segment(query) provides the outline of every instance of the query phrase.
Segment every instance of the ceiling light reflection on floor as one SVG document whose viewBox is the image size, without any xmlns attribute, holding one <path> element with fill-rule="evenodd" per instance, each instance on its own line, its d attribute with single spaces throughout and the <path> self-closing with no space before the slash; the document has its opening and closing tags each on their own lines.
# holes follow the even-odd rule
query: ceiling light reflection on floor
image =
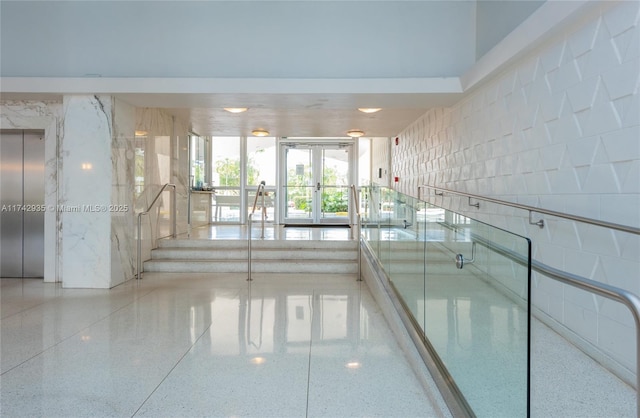
<svg viewBox="0 0 640 418">
<path fill-rule="evenodd" d="M 350 369 L 357 369 L 361 367 L 361 363 L 357 361 L 353 361 L 349 362 L 344 366 Z"/>
<path fill-rule="evenodd" d="M 250 361 L 252 364 L 259 365 L 264 364 L 266 361 L 267 360 L 263 357 L 255 357 L 250 360 Z"/>
</svg>

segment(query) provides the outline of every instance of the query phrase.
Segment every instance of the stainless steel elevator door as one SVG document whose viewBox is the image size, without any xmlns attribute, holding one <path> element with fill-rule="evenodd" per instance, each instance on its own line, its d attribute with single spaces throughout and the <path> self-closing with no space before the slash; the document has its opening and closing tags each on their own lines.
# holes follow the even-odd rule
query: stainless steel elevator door
<svg viewBox="0 0 640 418">
<path fill-rule="evenodd" d="M 0 136 L 0 277 L 44 277 L 44 131 L 1 130 Z"/>
</svg>

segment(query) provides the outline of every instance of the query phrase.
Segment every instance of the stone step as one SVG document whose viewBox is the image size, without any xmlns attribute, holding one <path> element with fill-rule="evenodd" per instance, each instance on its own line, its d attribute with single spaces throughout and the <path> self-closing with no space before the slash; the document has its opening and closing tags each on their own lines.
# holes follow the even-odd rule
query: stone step
<svg viewBox="0 0 640 418">
<path fill-rule="evenodd" d="M 357 259 L 357 252 L 348 250 L 322 249 L 302 249 L 292 250 L 252 248 L 252 258 L 255 260 L 327 260 L 351 260 L 353 261 Z M 247 260 L 248 249 L 223 249 L 193 248 L 185 247 L 183 248 L 160 248 L 152 251 L 152 259 L 210 260 Z"/>
<path fill-rule="evenodd" d="M 441 275 L 453 275 L 458 274 L 460 270 L 456 268 L 454 260 L 450 262 L 428 262 L 426 266 L 419 262 L 414 262 L 410 263 L 406 262 L 402 263 L 398 262 L 387 262 L 383 263 L 384 268 L 387 273 L 392 275 L 399 274 L 422 274 L 425 270 L 428 275 L 434 274 Z"/>
<path fill-rule="evenodd" d="M 334 274 L 352 274 L 357 273 L 357 263 L 353 261 L 326 261 L 285 260 L 254 260 L 252 263 L 252 272 L 269 273 L 311 273 Z M 246 259 L 242 260 L 151 260 L 144 263 L 144 272 L 193 272 L 206 273 L 210 272 L 229 273 L 238 273 L 247 272 L 248 264 Z"/>
<path fill-rule="evenodd" d="M 275 249 L 315 249 L 320 248 L 347 249 L 356 250 L 358 242 L 354 240 L 346 241 L 336 241 L 290 240 L 268 240 L 254 239 L 252 242 L 252 249 L 268 248 Z M 158 248 L 214 248 L 219 249 L 248 248 L 248 242 L 245 240 L 218 240 L 178 239 L 165 239 L 158 241 Z"/>
<path fill-rule="evenodd" d="M 257 239 L 252 241 L 252 272 L 267 273 L 314 273 L 335 274 L 339 273 L 352 274 L 357 273 L 357 241 L 261 240 Z M 207 240 L 185 239 L 168 239 L 159 241 L 159 247 L 151 251 L 151 260 L 144 262 L 144 272 L 215 272 L 236 273 L 247 272 L 248 244 L 246 240 Z"/>
</svg>

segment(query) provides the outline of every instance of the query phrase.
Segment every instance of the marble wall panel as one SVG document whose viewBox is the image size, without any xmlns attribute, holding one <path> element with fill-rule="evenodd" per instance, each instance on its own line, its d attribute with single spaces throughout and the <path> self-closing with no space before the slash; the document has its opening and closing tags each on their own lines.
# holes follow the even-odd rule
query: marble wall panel
<svg viewBox="0 0 640 418">
<path fill-rule="evenodd" d="M 112 175 L 113 99 L 109 96 L 96 96 L 64 96 L 63 101 L 63 129 L 60 153 L 59 171 L 61 175 L 59 201 L 62 220 L 60 262 L 60 271 L 64 287 L 99 288 L 111 288 L 111 214 L 109 210 L 112 192 Z"/>
<path fill-rule="evenodd" d="M 135 234 L 134 185 L 135 152 L 134 148 L 135 116 L 135 108 L 131 105 L 115 99 L 113 137 L 111 155 L 112 160 L 111 231 L 111 248 L 112 256 L 111 287 L 134 277 L 136 257 Z"/>
</svg>

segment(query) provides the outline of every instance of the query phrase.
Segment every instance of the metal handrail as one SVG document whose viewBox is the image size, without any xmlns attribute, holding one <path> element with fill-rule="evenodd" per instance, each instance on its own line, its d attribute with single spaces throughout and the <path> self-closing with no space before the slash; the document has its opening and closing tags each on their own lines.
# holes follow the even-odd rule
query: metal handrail
<svg viewBox="0 0 640 418">
<path fill-rule="evenodd" d="M 624 289 L 599 282 L 554 268 L 532 259 L 531 264 L 532 270 L 552 279 L 580 289 L 618 302 L 626 306 L 630 311 L 634 319 L 636 335 L 636 371 L 637 415 L 640 418 L 640 298 L 635 294 Z M 640 228 L 587 218 L 505 201 L 462 192 L 458 192 L 442 188 L 426 185 L 422 185 L 417 188 L 427 188 L 452 194 L 518 208 L 529 211 L 529 218 L 533 212 L 545 214 L 607 228 L 639 235 Z M 542 221 L 535 223 L 529 222 L 543 227 Z M 510 258 L 518 260 L 514 253 Z M 418 197 L 420 201 L 420 192 Z"/>
<path fill-rule="evenodd" d="M 355 206 L 355 210 L 357 221 L 357 229 L 358 243 L 357 247 L 358 257 L 358 281 L 362 281 L 361 268 L 361 244 L 360 246 L 361 240 L 361 216 L 359 203 L 356 186 L 352 184 L 350 187 L 352 192 L 353 200 Z M 353 240 L 353 227 L 351 232 Z"/>
<path fill-rule="evenodd" d="M 261 181 L 257 189 L 253 204 L 252 210 L 248 217 L 248 276 L 247 281 L 252 281 L 252 228 L 253 216 L 257 206 L 258 197 L 261 196 L 262 198 L 262 207 L 261 216 L 262 220 L 261 233 L 261 238 L 264 238 L 264 229 L 265 225 L 264 212 L 264 199 L 265 181 Z"/>
<path fill-rule="evenodd" d="M 624 289 L 613 286 L 560 270 L 535 260 L 531 259 L 531 269 L 545 276 L 560 282 L 609 299 L 620 303 L 626 306 L 632 314 L 636 328 L 636 374 L 637 414 L 640 418 L 640 298 L 635 294 Z M 528 266 L 528 259 L 522 255 L 506 248 L 498 244 L 475 235 L 472 235 L 472 241 L 477 242 L 494 251 L 524 266 Z"/>
<path fill-rule="evenodd" d="M 173 197 L 171 207 L 172 220 L 171 227 L 171 235 L 174 239 L 176 236 L 176 222 L 177 218 L 176 213 L 176 184 L 166 183 L 162 187 L 152 202 L 148 207 L 146 211 L 141 212 L 138 214 L 137 233 L 137 256 L 136 279 L 142 279 L 141 241 L 141 220 L 143 215 L 147 215 L 154 205 L 158 200 L 163 192 L 168 188 L 173 188 Z"/>
<path fill-rule="evenodd" d="M 502 205 L 513 207 L 529 211 L 530 224 L 537 225 L 541 228 L 544 227 L 544 221 L 532 222 L 531 217 L 532 213 L 544 214 L 594 225 L 634 234 L 640 235 L 640 228 L 604 221 L 579 216 L 555 211 L 536 207 L 482 196 L 463 192 L 454 191 L 449 189 L 427 185 L 420 185 L 418 188 L 418 200 L 421 200 L 420 191 L 423 188 L 428 188 L 434 190 L 437 195 L 441 196 L 445 193 L 463 196 L 472 199 L 481 200 Z M 472 206 L 479 207 L 479 204 L 469 204 Z M 443 193 L 436 193 L 440 191 Z"/>
</svg>

